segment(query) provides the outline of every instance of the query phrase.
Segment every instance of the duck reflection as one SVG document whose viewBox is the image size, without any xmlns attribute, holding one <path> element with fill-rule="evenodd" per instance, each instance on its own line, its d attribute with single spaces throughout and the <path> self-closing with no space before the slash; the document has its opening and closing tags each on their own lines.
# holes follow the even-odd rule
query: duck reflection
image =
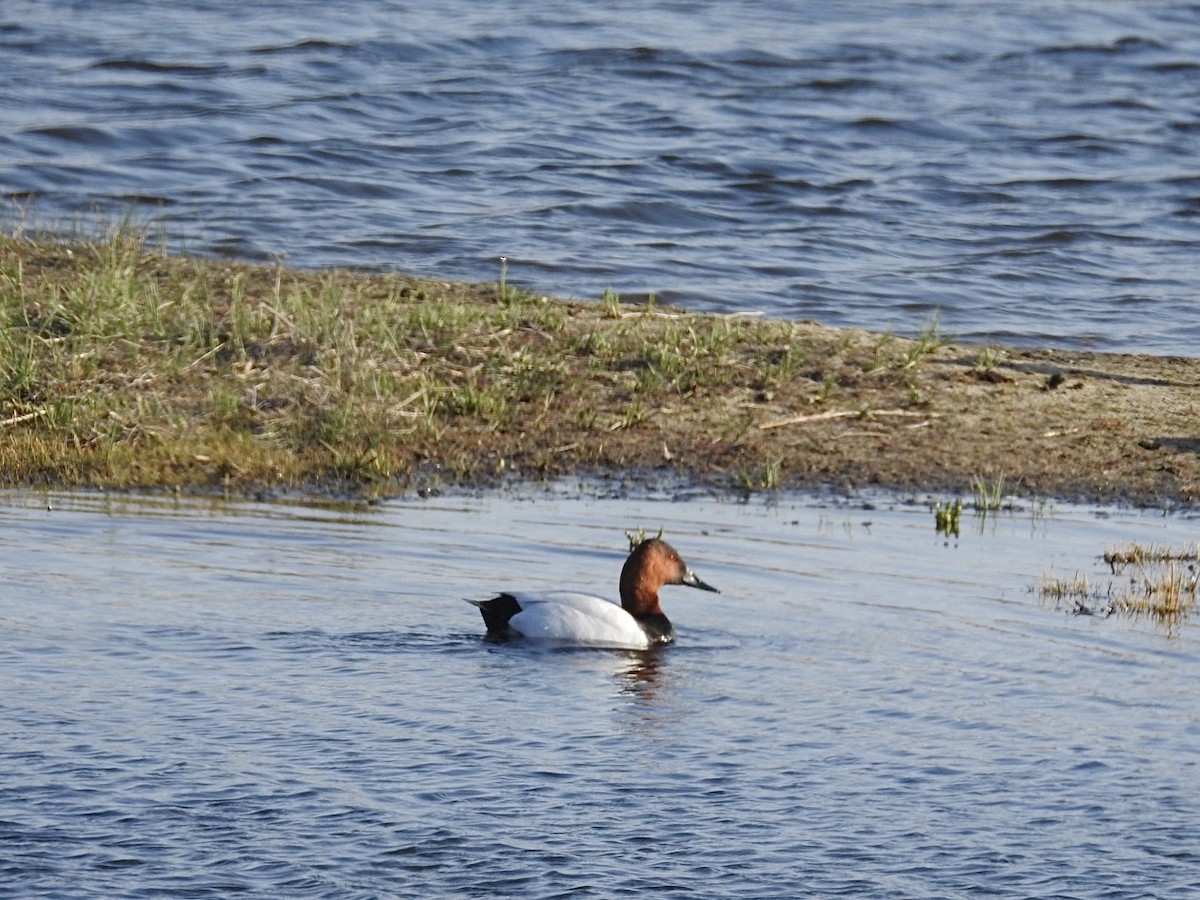
<svg viewBox="0 0 1200 900">
<path fill-rule="evenodd" d="M 622 663 L 616 674 L 620 685 L 620 694 L 631 695 L 645 701 L 654 701 L 663 685 L 663 680 L 667 667 L 666 654 L 660 650 L 648 650 L 646 651 L 630 651 L 622 655 Z"/>
</svg>

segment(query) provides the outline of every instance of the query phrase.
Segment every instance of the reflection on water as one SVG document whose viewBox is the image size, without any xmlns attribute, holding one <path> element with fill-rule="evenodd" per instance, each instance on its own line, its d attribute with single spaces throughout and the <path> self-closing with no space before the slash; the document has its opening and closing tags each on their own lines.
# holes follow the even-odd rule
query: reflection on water
<svg viewBox="0 0 1200 900">
<path fill-rule="evenodd" d="M 0 787 L 0 885 L 6 896 L 226 896 L 237 893 L 315 897 L 638 894 L 740 896 L 1194 896 L 1200 719 L 1193 688 L 1200 674 L 1195 627 L 1186 621 L 1168 633 L 1149 620 L 1072 616 L 1041 603 L 1035 589 L 1045 571 L 1105 571 L 1098 546 L 1185 544 L 1195 527 L 1189 519 L 1067 507 L 1006 511 L 948 544 L 933 528 L 931 510 L 876 499 L 873 508 L 785 497 L 770 505 L 591 498 L 552 492 L 396 502 L 365 509 L 65 496 L 8 495 L 2 505 L 0 763 L 7 775 Z M 666 587 L 661 601 L 678 629 L 677 644 L 653 652 L 599 651 L 487 641 L 476 612 L 458 598 L 505 588 L 575 587 L 614 595 L 629 528 L 658 529 L 726 592 L 718 596 Z"/>
<path fill-rule="evenodd" d="M 644 700 L 653 700 L 659 681 L 663 659 L 662 650 L 651 650 L 649 651 L 630 651 L 626 667 L 620 672 L 623 693 L 634 695 Z"/>
</svg>

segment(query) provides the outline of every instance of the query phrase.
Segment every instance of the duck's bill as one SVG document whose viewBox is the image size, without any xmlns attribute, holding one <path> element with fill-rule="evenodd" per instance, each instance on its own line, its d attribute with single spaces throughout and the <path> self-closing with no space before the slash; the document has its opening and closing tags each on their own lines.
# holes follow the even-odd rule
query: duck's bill
<svg viewBox="0 0 1200 900">
<path fill-rule="evenodd" d="M 696 576 L 692 571 L 688 570 L 685 574 L 682 580 L 682 584 L 710 592 L 721 593 L 718 589 L 705 582 Z"/>
</svg>

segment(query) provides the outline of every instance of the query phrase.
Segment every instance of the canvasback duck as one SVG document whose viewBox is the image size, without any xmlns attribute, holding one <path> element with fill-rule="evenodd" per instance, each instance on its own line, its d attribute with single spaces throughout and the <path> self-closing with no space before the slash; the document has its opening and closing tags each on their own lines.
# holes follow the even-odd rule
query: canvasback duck
<svg viewBox="0 0 1200 900">
<path fill-rule="evenodd" d="M 619 586 L 621 601 L 620 606 L 605 598 L 571 591 L 529 592 L 506 592 L 486 601 L 467 600 L 481 610 L 489 637 L 519 636 L 619 649 L 642 649 L 671 643 L 675 630 L 659 605 L 658 590 L 665 585 L 684 585 L 718 593 L 717 589 L 698 578 L 669 544 L 659 538 L 650 538 L 642 541 L 632 550 L 622 569 Z"/>
</svg>

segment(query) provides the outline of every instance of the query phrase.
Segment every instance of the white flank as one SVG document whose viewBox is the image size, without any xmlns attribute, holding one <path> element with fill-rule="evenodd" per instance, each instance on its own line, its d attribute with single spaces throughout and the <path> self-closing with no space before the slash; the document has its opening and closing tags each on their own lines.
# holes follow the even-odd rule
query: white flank
<svg viewBox="0 0 1200 900">
<path fill-rule="evenodd" d="M 509 626 L 528 638 L 546 640 L 558 640 L 603 647 L 630 649 L 644 649 L 650 646 L 645 633 L 636 620 L 620 606 L 601 597 L 575 592 L 557 591 L 540 593 L 512 593 L 523 610 L 510 620 Z"/>
</svg>

